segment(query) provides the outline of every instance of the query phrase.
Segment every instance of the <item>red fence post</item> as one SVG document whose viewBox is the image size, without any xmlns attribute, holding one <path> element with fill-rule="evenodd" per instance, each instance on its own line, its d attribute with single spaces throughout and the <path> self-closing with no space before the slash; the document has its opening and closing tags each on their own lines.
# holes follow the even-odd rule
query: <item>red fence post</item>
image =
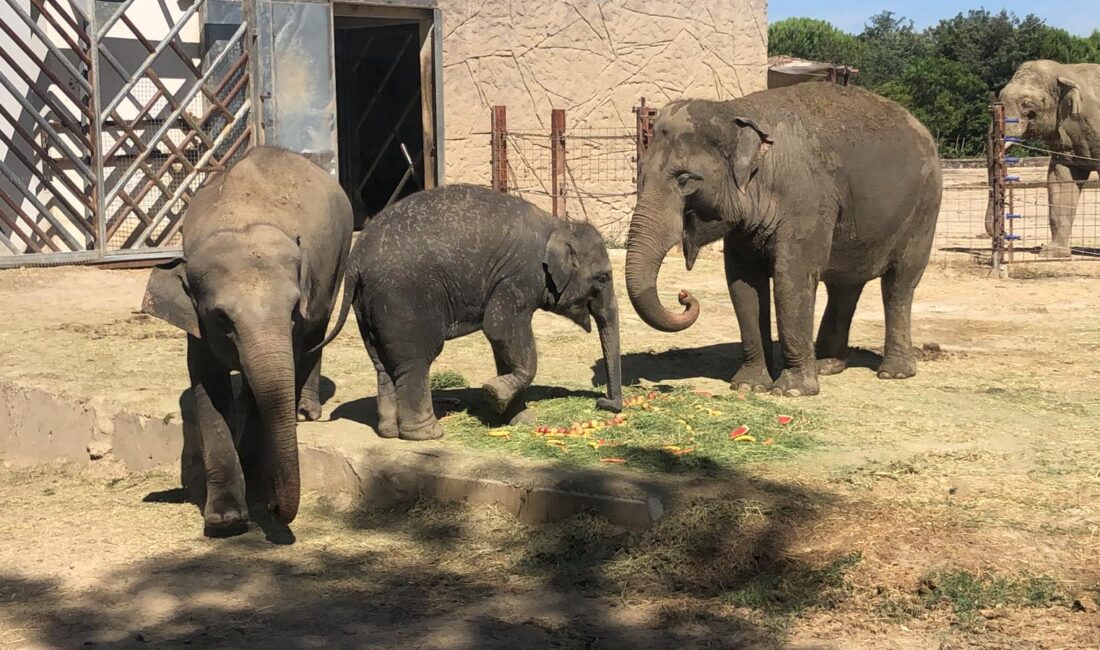
<svg viewBox="0 0 1100 650">
<path fill-rule="evenodd" d="M 633 109 L 636 116 L 636 154 L 634 161 L 636 165 L 635 174 L 635 181 L 639 189 L 641 181 L 640 167 L 642 159 L 652 140 L 653 134 L 653 120 L 656 114 L 656 110 L 646 105 L 646 99 L 642 97 L 639 105 Z"/>
<path fill-rule="evenodd" d="M 565 168 L 565 109 L 553 109 L 551 117 L 551 164 L 552 170 L 551 187 L 553 210 L 553 216 L 561 218 L 565 217 L 565 198 L 562 193 Z"/>
<path fill-rule="evenodd" d="M 491 165 L 492 169 L 491 173 L 492 189 L 508 194 L 507 125 L 506 106 L 493 106 L 491 120 L 491 142 L 492 152 Z"/>
<path fill-rule="evenodd" d="M 1002 103 L 994 103 L 991 108 L 992 114 L 992 123 L 990 131 L 990 141 L 987 150 L 990 190 L 990 202 L 992 213 L 992 268 L 994 277 L 1001 277 L 1005 245 L 1005 219 L 1006 209 L 1005 196 L 1006 174 L 1005 145 L 1005 109 Z"/>
</svg>

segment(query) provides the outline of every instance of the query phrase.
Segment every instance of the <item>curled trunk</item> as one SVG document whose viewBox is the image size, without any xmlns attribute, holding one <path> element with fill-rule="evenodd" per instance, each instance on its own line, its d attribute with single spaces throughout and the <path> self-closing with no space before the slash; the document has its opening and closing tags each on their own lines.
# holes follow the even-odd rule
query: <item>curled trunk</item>
<svg viewBox="0 0 1100 650">
<path fill-rule="evenodd" d="M 290 334 L 291 328 L 289 323 L 277 334 L 258 334 L 254 336 L 243 336 L 239 352 L 244 374 L 252 390 L 263 423 L 263 465 L 270 489 L 270 502 L 275 518 L 288 524 L 296 518 L 300 496 L 300 477 L 296 430 L 297 420 L 297 398 L 294 356 Z"/>
<path fill-rule="evenodd" d="M 661 331 L 673 332 L 685 329 L 695 322 L 700 312 L 698 301 L 685 290 L 680 290 L 678 300 L 685 308 L 681 314 L 668 310 L 661 302 L 657 292 L 657 280 L 662 262 L 668 251 L 680 240 L 683 228 L 682 219 L 683 206 L 680 197 L 662 189 L 651 190 L 640 196 L 630 224 L 626 261 L 626 281 L 629 298 L 639 316 L 650 326 Z"/>
</svg>

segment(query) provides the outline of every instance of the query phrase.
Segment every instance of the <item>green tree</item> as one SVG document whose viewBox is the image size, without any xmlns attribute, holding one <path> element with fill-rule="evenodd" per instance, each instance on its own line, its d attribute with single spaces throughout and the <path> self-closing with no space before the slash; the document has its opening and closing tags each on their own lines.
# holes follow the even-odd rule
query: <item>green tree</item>
<svg viewBox="0 0 1100 650">
<path fill-rule="evenodd" d="M 812 60 L 844 65 L 858 66 L 859 56 L 859 43 L 855 37 L 840 30 L 826 21 L 806 18 L 790 18 L 770 24 L 768 31 L 770 55 L 787 55 Z"/>
<path fill-rule="evenodd" d="M 985 83 L 988 89 L 999 89 L 1008 82 L 1018 66 L 1028 58 L 1028 54 L 1034 51 L 1033 44 L 1039 40 L 1044 22 L 1030 14 L 1022 22 L 1013 14 L 1003 10 L 996 14 L 982 9 L 970 11 L 942 21 L 927 31 L 933 43 L 933 54 L 943 59 L 956 62 L 978 75 Z"/>
<path fill-rule="evenodd" d="M 927 35 L 914 29 L 912 21 L 896 16 L 893 12 L 885 11 L 871 17 L 864 30 L 857 38 L 861 48 L 861 69 L 856 81 L 861 85 L 874 89 L 887 81 L 900 77 L 910 65 L 930 52 L 931 44 Z"/>
<path fill-rule="evenodd" d="M 989 91 L 982 79 L 962 64 L 940 57 L 926 57 L 915 62 L 898 78 L 885 83 L 877 89 L 879 93 L 908 107 L 940 143 L 941 154 L 950 157 L 981 154 L 984 146 L 983 138 L 989 121 L 988 112 Z"/>
</svg>

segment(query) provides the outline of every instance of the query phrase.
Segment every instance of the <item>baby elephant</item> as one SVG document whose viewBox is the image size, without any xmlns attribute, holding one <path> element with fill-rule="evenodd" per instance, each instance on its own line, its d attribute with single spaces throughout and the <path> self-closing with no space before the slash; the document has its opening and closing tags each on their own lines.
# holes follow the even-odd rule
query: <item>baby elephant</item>
<svg viewBox="0 0 1100 650">
<path fill-rule="evenodd" d="M 350 203 L 335 178 L 303 157 L 280 149 L 256 148 L 198 190 L 190 203 L 182 230 L 184 256 L 152 271 L 142 310 L 181 328 L 188 334 L 187 362 L 193 391 L 206 480 L 205 523 L 211 529 L 237 524 L 247 519 L 243 459 L 247 468 L 252 445 L 258 446 L 264 476 L 270 485 L 274 516 L 288 524 L 296 517 L 300 491 L 296 426 L 298 412 L 308 419 L 319 418 L 320 351 L 311 351 L 324 337 L 351 242 L 353 219 Z M 236 432 L 231 430 L 235 409 L 230 370 L 242 371 L 245 421 Z"/>
<path fill-rule="evenodd" d="M 326 344 L 336 337 L 353 305 L 365 345 L 378 373 L 379 436 L 412 440 L 438 439 L 444 433 L 433 412 L 429 383 L 430 365 L 442 350 L 444 341 L 482 330 L 491 343 L 498 375 L 483 385 L 489 404 L 512 423 L 533 422 L 534 414 L 526 408 L 525 392 L 536 374 L 537 358 L 531 323 L 533 312 L 540 308 L 569 318 L 590 332 L 592 317 L 596 320 L 609 377 L 608 397 L 597 400 L 600 408 L 616 412 L 622 409 L 618 312 L 609 259 L 600 234 L 591 226 L 556 219 L 523 200 L 481 187 L 454 185 L 417 193 L 380 212 L 365 226 L 350 256 L 340 317 Z"/>
</svg>

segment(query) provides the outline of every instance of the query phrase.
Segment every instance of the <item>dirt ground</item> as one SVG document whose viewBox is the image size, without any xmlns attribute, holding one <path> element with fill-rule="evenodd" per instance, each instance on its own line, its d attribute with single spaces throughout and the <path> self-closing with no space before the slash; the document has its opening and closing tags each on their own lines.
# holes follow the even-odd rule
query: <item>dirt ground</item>
<svg viewBox="0 0 1100 650">
<path fill-rule="evenodd" d="M 584 517 L 548 526 L 524 526 L 490 509 L 419 505 L 410 510 L 338 509 L 319 495 L 307 495 L 290 545 L 271 543 L 260 529 L 232 539 L 204 539 L 197 510 L 180 499 L 177 477 L 166 471 L 126 477 L 112 467 L 0 467 L 0 647 L 151 646 L 407 647 L 600 647 L 1100 648 L 1100 541 L 1100 394 L 1100 264 L 1015 267 L 1016 279 L 996 280 L 970 268 L 930 267 L 914 306 L 914 344 L 925 349 L 918 377 L 886 383 L 873 377 L 884 332 L 879 287 L 867 286 L 853 327 L 856 367 L 822 381 L 822 395 L 795 402 L 823 426 L 818 446 L 789 460 L 747 465 L 729 480 L 728 494 L 678 511 L 649 532 L 631 534 Z M 57 268 L 1 272 L 0 296 L 12 317 L 0 332 L 0 379 L 104 401 L 153 416 L 178 417 L 178 397 L 187 384 L 181 334 L 137 314 L 147 272 Z M 680 334 L 655 333 L 623 305 L 624 381 L 652 384 L 683 383 L 723 390 L 738 361 L 737 331 L 718 259 L 706 258 L 689 274 L 671 258 L 660 279 L 666 299 L 685 286 L 702 301 L 703 314 L 696 326 Z M 591 390 L 599 341 L 562 319 L 540 313 L 535 324 L 540 353 L 538 384 Z M 353 327 L 349 326 L 325 356 L 329 414 L 374 393 L 374 379 Z M 492 374 L 491 354 L 482 337 L 475 335 L 449 344 L 435 368 L 459 371 L 476 384 Z M 373 435 L 364 424 L 341 418 L 304 427 L 343 427 L 352 435 Z M 614 251 L 617 281 L 621 281 L 622 251 Z"/>
</svg>

